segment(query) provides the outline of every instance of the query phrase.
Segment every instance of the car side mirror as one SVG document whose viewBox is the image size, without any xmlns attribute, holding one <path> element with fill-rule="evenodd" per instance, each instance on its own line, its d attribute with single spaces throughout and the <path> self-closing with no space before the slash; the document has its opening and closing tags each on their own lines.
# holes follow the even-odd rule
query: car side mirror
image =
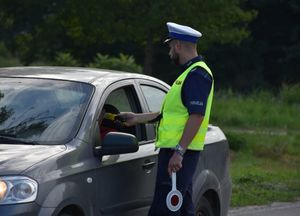
<svg viewBox="0 0 300 216">
<path fill-rule="evenodd" d="M 101 146 L 98 146 L 94 147 L 94 153 L 96 156 L 111 155 L 130 153 L 138 151 L 139 148 L 137 140 L 135 136 L 131 134 L 118 132 L 109 132 L 109 133 L 105 135 L 104 139 Z"/>
</svg>

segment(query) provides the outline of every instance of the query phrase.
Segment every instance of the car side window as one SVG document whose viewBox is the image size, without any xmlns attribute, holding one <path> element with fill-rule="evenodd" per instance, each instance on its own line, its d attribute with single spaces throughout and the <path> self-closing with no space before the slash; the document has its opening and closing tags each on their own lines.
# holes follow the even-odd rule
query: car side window
<svg viewBox="0 0 300 216">
<path fill-rule="evenodd" d="M 160 111 L 161 107 L 162 104 L 166 94 L 166 92 L 156 87 L 151 86 L 147 85 L 141 85 L 141 88 L 144 95 L 150 112 L 155 112 Z"/>
<path fill-rule="evenodd" d="M 118 108 L 118 110 L 122 111 L 123 112 L 133 112 L 133 110 L 130 104 L 128 96 L 126 92 L 125 88 L 121 88 L 114 91 L 110 94 L 106 100 L 105 104 L 110 104 Z"/>
<path fill-rule="evenodd" d="M 117 120 L 112 121 L 109 116 L 112 116 L 109 114 L 117 114 L 121 112 L 140 112 L 140 106 L 135 93 L 133 86 L 125 86 L 117 89 L 111 92 L 106 99 L 104 106 L 101 113 L 105 115 L 100 125 L 100 130 L 101 138 L 103 138 L 108 132 L 115 131 L 121 132 L 128 133 L 135 135 L 139 141 L 143 140 L 145 136 L 143 132 L 142 126 L 138 125 L 137 126 L 127 127 L 122 125 L 121 121 Z M 106 115 L 103 113 L 110 113 Z"/>
<path fill-rule="evenodd" d="M 144 96 L 150 112 L 156 112 L 160 111 L 160 110 L 166 94 L 166 91 L 163 90 L 157 87 L 152 86 L 143 84 L 143 85 L 140 86 L 143 94 Z M 156 135 L 155 124 L 148 124 L 146 125 L 147 131 L 147 136 L 148 140 L 155 140 Z"/>
</svg>

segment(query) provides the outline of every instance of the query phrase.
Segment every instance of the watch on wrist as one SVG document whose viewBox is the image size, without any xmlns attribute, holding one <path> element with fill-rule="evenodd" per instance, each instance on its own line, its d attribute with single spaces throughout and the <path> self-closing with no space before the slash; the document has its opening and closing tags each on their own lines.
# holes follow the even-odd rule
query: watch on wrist
<svg viewBox="0 0 300 216">
<path fill-rule="evenodd" d="M 185 152 L 185 151 L 181 146 L 180 144 L 177 144 L 175 148 L 175 152 L 183 157 Z"/>
</svg>

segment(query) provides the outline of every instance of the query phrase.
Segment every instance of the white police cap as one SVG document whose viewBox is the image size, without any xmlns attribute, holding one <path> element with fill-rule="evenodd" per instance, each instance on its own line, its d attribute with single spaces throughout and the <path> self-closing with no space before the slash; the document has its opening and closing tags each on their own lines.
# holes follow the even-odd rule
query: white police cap
<svg viewBox="0 0 300 216">
<path fill-rule="evenodd" d="M 197 43 L 198 37 L 199 39 L 202 35 L 200 32 L 188 26 L 181 25 L 171 22 L 167 22 L 168 32 L 169 30 L 169 37 L 163 42 L 167 43 L 173 39 L 176 39 L 190 42 L 195 43 Z"/>
</svg>

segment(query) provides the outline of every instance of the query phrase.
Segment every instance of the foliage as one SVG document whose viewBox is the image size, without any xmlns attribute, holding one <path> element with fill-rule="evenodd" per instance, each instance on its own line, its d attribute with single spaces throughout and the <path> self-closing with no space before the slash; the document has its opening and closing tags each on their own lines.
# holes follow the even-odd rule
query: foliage
<svg viewBox="0 0 300 216">
<path fill-rule="evenodd" d="M 297 170 L 299 163 L 295 159 L 291 161 L 277 161 L 265 159 L 259 159 L 251 155 L 243 154 L 239 154 L 233 163 L 231 169 L 233 186 L 232 190 L 231 207 L 251 205 L 264 205 L 279 201 L 294 201 L 300 196 L 299 180 L 300 176 Z"/>
<path fill-rule="evenodd" d="M 291 100 L 298 100 L 298 98 L 294 98 L 294 96 L 299 95 L 299 86 L 296 92 L 297 86 L 284 87 L 282 91 L 282 96 L 276 95 L 266 91 L 258 91 L 252 94 L 244 95 L 237 93 L 220 91 L 215 94 L 212 110 L 211 122 L 222 127 L 224 125 L 234 127 L 251 128 L 249 129 L 257 128 L 255 129 L 264 128 L 277 128 L 282 130 L 291 129 L 296 130 L 300 128 L 300 120 L 299 104 L 295 103 L 288 103 L 289 95 L 293 95 Z"/>
<path fill-rule="evenodd" d="M 167 34 L 166 22 L 171 21 L 192 26 L 202 32 L 203 36 L 199 41 L 199 51 L 213 71 L 216 82 L 216 89 L 225 88 L 231 88 L 246 92 L 252 91 L 256 88 L 278 90 L 284 84 L 296 84 L 300 82 L 300 76 L 298 64 L 300 53 L 299 30 L 300 19 L 299 14 L 300 2 L 296 0 L 211 0 L 199 1 L 195 0 L 187 1 L 174 0 L 171 4 L 166 0 L 143 1 L 135 0 L 100 0 L 87 0 L 82 8 L 82 1 L 76 0 L 46 0 L 42 1 L 30 0 L 23 1 L 13 0 L 0 0 L 0 41 L 3 41 L 10 52 L 25 65 L 47 62 L 52 61 L 58 53 L 68 51 L 80 64 L 85 65 L 92 61 L 97 52 L 112 56 L 124 53 L 134 56 L 138 64 L 143 64 L 143 72 L 160 78 L 171 84 L 178 74 L 176 70 L 169 61 L 167 49 L 161 43 Z M 123 10 L 114 10 L 121 7 Z"/>
<path fill-rule="evenodd" d="M 231 152 L 231 175 L 233 184 L 233 188 L 231 200 L 231 206 L 258 205 L 269 204 L 276 201 L 292 201 L 299 197 L 300 193 L 300 173 L 298 169 L 300 162 L 300 155 L 299 134 L 291 132 L 287 134 L 267 133 L 261 133 L 257 131 L 254 133 L 240 132 L 233 132 L 233 136 L 237 135 L 244 138 L 245 144 L 248 147 L 240 149 L 238 152 Z"/>
<path fill-rule="evenodd" d="M 291 86 L 284 86 L 277 95 L 268 91 L 257 91 L 251 94 L 243 95 L 230 90 L 216 93 L 213 104 L 212 117 L 212 122 L 222 128 L 228 140 L 231 151 L 231 165 L 230 170 L 233 186 L 231 201 L 231 207 L 250 205 L 258 205 L 269 204 L 276 201 L 292 201 L 300 196 L 300 173 L 298 168 L 300 165 L 300 132 L 299 134 L 300 124 L 299 104 L 295 98 L 299 91 L 299 85 L 293 85 Z"/>
<path fill-rule="evenodd" d="M 137 73 L 141 73 L 142 69 L 139 65 L 135 63 L 135 60 L 133 56 L 129 56 L 124 54 L 120 54 L 119 57 L 111 57 L 107 55 L 103 55 L 99 53 L 98 52 L 95 58 L 94 57 L 94 62 L 89 64 L 88 63 L 88 67 L 100 68 L 107 69 L 124 71 Z"/>
<path fill-rule="evenodd" d="M 286 103 L 289 104 L 298 104 L 299 107 L 300 105 L 300 83 L 293 85 L 283 85 L 283 86 L 280 92 L 281 99 Z"/>
<path fill-rule="evenodd" d="M 58 52 L 56 56 L 54 61 L 54 65 L 61 66 L 79 66 L 79 64 L 77 62 L 70 53 L 66 52 Z"/>
<path fill-rule="evenodd" d="M 300 1 L 296 0 L 265 0 L 261 1 L 257 0 L 247 0 L 243 6 L 248 9 L 257 11 L 257 15 L 255 19 L 250 22 L 248 28 L 251 32 L 251 36 L 238 45 L 230 44 L 223 45 L 218 42 L 205 53 L 207 58 L 215 73 L 215 77 L 219 88 L 232 87 L 241 91 L 252 91 L 257 88 L 271 89 L 277 91 L 279 90 L 283 83 L 289 84 L 296 84 L 300 82 L 300 76 L 298 64 L 298 60 L 300 56 Z"/>
<path fill-rule="evenodd" d="M 239 151 L 248 147 L 247 146 L 246 140 L 244 136 L 239 134 L 240 133 L 235 133 L 231 131 L 226 131 L 226 137 L 228 141 L 230 149 L 234 151 Z"/>
<path fill-rule="evenodd" d="M 253 0 L 249 0 L 249 7 L 250 7 L 258 11 L 258 17 L 251 25 L 254 40 L 261 42 L 251 48 L 260 48 L 260 53 L 257 53 L 259 58 L 263 58 L 263 75 L 268 78 L 272 84 L 280 85 L 283 81 L 289 83 L 300 82 L 299 67 L 294 68 L 297 65 L 300 54 L 300 1 L 296 0 L 288 0 L 284 1 L 278 0 L 267 0 L 261 1 Z"/>
<path fill-rule="evenodd" d="M 105 45 L 121 42 L 132 42 L 137 46 L 144 47 L 145 67 L 151 66 L 154 52 L 153 45 L 159 42 L 167 35 L 166 26 L 166 21 L 172 21 L 190 25 L 202 31 L 204 36 L 202 42 L 202 47 L 206 48 L 212 43 L 218 41 L 222 43 L 237 43 L 250 34 L 247 28 L 247 22 L 254 18 L 255 12 L 241 9 L 239 5 L 242 0 L 185 1 L 182 8 L 182 1 L 176 0 L 171 3 L 166 0 L 143 1 L 135 0 L 116 0 L 112 2 L 108 0 L 99 1 L 95 0 L 86 1 L 83 8 L 80 0 L 49 0 L 41 1 L 29 0 L 25 1 L 11 0 L 1 0 L 0 5 L 0 31 L 6 33 L 0 36 L 20 58 L 25 64 L 29 64 L 37 59 L 44 57 L 51 59 L 56 53 L 65 50 L 76 54 L 75 58 L 88 61 Z M 123 10 L 114 10 L 121 7 Z M 197 13 L 197 19 L 194 18 Z"/>
<path fill-rule="evenodd" d="M 239 6 L 240 0 L 215 0 L 202 2 L 200 1 L 185 1 L 182 8 L 183 2 L 179 0 L 172 1 L 172 4 L 166 0 L 143 1 L 135 0 L 118 0 L 117 6 L 123 9 L 115 13 L 114 8 L 116 5 L 110 4 L 112 8 L 107 11 L 113 11 L 114 14 L 110 16 L 113 20 L 114 25 L 109 26 L 106 30 L 115 36 L 115 40 L 120 41 L 133 41 L 144 47 L 144 73 L 153 75 L 153 66 L 156 62 L 153 58 L 154 52 L 154 44 L 161 43 L 167 34 L 166 22 L 171 21 L 189 25 L 201 31 L 204 35 L 201 41 L 201 46 L 203 50 L 208 48 L 211 44 L 217 41 L 224 43 L 238 43 L 249 35 L 249 32 L 246 28 L 246 23 L 255 17 L 255 12 L 242 10 Z M 175 77 L 177 74 L 173 72 L 172 76 Z M 196 13 L 197 19 L 195 18 Z"/>
<path fill-rule="evenodd" d="M 39 59 L 35 61 L 31 63 L 30 62 L 30 66 L 49 66 L 53 65 L 53 62 L 49 60 L 43 59 Z"/>
<path fill-rule="evenodd" d="M 17 58 L 13 57 L 9 51 L 6 47 L 3 42 L 0 42 L 0 67 L 4 67 L 15 66 L 21 65 L 20 61 Z"/>
</svg>

